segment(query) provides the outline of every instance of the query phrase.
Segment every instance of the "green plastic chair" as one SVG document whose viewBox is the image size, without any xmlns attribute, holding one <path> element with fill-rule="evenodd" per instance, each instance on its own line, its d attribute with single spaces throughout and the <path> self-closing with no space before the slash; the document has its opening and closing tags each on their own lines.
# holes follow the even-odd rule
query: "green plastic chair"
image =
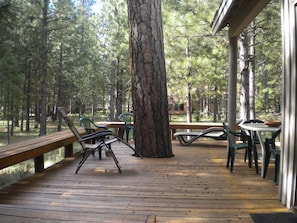
<svg viewBox="0 0 297 223">
<path fill-rule="evenodd" d="M 109 129 L 105 126 L 100 126 L 96 125 L 93 121 L 88 118 L 84 117 L 83 117 L 81 118 L 80 118 L 79 122 L 80 126 L 82 126 L 85 130 L 87 134 L 88 134 L 98 131 L 98 129 L 105 130 Z"/>
<path fill-rule="evenodd" d="M 281 131 L 281 129 L 279 129 L 279 130 L 273 133 L 271 137 L 272 138 L 266 138 L 265 141 L 265 146 L 266 154 L 264 168 L 264 174 L 263 178 L 267 177 L 266 176 L 270 160 L 271 154 L 273 154 L 275 159 L 275 173 L 274 180 L 275 184 L 278 184 L 279 178 L 280 160 L 280 150 L 276 149 L 275 142 L 276 138 L 280 135 Z"/>
<path fill-rule="evenodd" d="M 246 149 L 248 154 L 248 164 L 250 168 L 251 166 L 251 148 L 250 144 L 251 142 L 250 137 L 247 136 L 244 132 L 240 131 L 232 131 L 228 125 L 227 123 L 223 123 L 224 129 L 225 127 L 228 143 L 228 149 L 227 166 L 225 167 L 229 168 L 230 166 L 230 172 L 233 172 L 234 163 L 236 151 L 242 149 Z M 233 143 L 232 139 L 232 135 L 241 139 L 243 141 L 240 143 Z"/>
<path fill-rule="evenodd" d="M 123 122 L 124 122 L 124 130 L 126 137 L 126 142 L 130 141 L 129 140 L 129 136 L 130 130 L 133 130 L 133 124 L 132 126 L 133 118 L 133 114 L 131 113 L 123 113 L 119 115 L 119 120 Z"/>
</svg>

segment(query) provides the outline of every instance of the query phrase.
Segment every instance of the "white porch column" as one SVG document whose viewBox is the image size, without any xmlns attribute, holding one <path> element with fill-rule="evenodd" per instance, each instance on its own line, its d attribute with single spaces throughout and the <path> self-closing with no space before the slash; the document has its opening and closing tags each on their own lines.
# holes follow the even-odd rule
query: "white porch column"
<svg viewBox="0 0 297 223">
<path fill-rule="evenodd" d="M 297 74 L 296 53 L 297 49 L 296 44 L 297 39 L 296 34 L 297 29 L 296 26 L 296 12 L 297 8 L 296 6 L 297 0 L 282 0 L 282 28 L 283 50 L 283 82 L 282 124 L 281 154 L 280 180 L 279 185 L 279 197 L 281 201 L 287 208 L 292 209 L 296 204 L 296 179 L 297 157 L 297 138 L 296 134 L 297 130 L 297 110 L 296 106 L 297 102 L 297 90 L 296 86 L 297 80 Z"/>
</svg>

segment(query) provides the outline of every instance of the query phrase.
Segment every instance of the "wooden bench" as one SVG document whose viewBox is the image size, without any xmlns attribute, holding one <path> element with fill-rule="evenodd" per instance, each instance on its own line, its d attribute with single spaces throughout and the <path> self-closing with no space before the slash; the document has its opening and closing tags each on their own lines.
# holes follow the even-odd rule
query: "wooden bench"
<svg viewBox="0 0 297 223">
<path fill-rule="evenodd" d="M 24 141 L 7 145 L 0 148 L 0 169 L 2 169 L 22 162 L 30 159 L 34 159 L 35 172 L 40 172 L 44 170 L 44 154 L 48 152 L 53 151 L 62 147 L 64 147 L 65 153 L 65 157 L 73 157 L 73 143 L 77 141 L 73 134 L 69 129 L 64 131 L 56 132 L 47 135 Z M 79 132 L 84 135 L 84 129 L 79 128 Z"/>
<path fill-rule="evenodd" d="M 30 159 L 34 159 L 35 172 L 40 172 L 44 170 L 44 154 L 51 151 L 64 147 L 65 153 L 65 157 L 73 157 L 73 143 L 77 141 L 73 134 L 70 130 L 65 130 L 65 131 L 53 133 L 47 135 L 24 141 L 17 143 L 10 144 L 6 146 L 0 147 L 0 169 L 2 169 L 22 162 Z M 170 123 L 170 126 L 172 134 L 172 139 L 176 139 L 173 136 L 177 129 L 205 129 L 209 127 L 220 127 L 223 125 L 220 123 Z M 117 134 L 122 137 L 124 132 L 124 122 L 101 122 L 97 124 L 104 125 L 109 128 L 113 128 L 117 129 Z M 82 135 L 85 132 L 83 128 L 77 128 Z"/>
<path fill-rule="evenodd" d="M 182 129 L 189 129 L 194 130 L 192 129 L 204 130 L 211 127 L 222 127 L 223 129 L 223 125 L 222 123 L 208 122 L 195 122 L 191 123 L 177 122 L 170 122 L 169 124 L 171 131 L 171 139 L 173 140 L 177 139 L 174 136 L 174 132 L 175 134 L 177 130 Z M 122 137 L 124 132 L 124 122 L 99 122 L 95 124 L 101 125 L 105 125 L 108 128 L 115 128 L 117 132 L 118 136 Z"/>
</svg>

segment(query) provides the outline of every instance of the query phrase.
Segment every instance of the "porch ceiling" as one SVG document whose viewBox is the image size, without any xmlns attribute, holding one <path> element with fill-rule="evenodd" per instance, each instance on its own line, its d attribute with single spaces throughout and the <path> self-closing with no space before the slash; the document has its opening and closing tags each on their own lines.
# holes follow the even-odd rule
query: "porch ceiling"
<svg viewBox="0 0 297 223">
<path fill-rule="evenodd" d="M 222 0 L 219 8 L 216 13 L 212 23 L 213 36 L 222 29 L 227 26 L 229 28 L 228 32 L 230 37 L 234 36 L 238 36 L 252 21 L 267 4 L 271 0 L 248 0 L 250 1 L 244 0 Z"/>
</svg>

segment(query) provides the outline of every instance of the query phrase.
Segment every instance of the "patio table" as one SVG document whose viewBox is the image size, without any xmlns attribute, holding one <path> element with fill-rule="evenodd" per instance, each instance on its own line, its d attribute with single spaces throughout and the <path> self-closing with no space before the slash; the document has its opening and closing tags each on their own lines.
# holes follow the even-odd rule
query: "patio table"
<svg viewBox="0 0 297 223">
<path fill-rule="evenodd" d="M 261 160 L 261 166 L 262 164 L 261 171 L 261 175 L 264 179 L 264 169 L 266 153 L 265 142 L 265 138 L 263 138 L 263 133 L 272 133 L 277 131 L 282 127 L 271 127 L 263 123 L 248 123 L 244 124 L 240 124 L 240 127 L 243 129 L 256 132 L 260 143 L 262 155 Z"/>
</svg>

